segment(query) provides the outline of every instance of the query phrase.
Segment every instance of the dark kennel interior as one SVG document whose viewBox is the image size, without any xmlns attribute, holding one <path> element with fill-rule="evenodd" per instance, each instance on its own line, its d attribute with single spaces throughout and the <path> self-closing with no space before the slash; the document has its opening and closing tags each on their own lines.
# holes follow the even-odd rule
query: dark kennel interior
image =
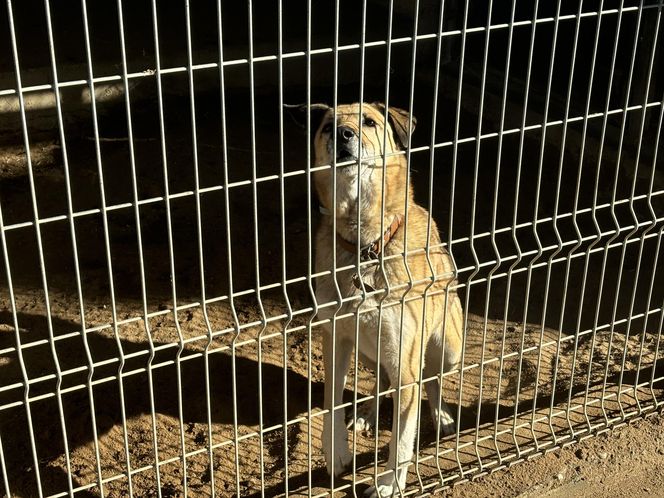
<svg viewBox="0 0 664 498">
<path fill-rule="evenodd" d="M 234 290 L 251 289 L 256 277 L 253 253 L 257 244 L 261 283 L 270 284 L 281 281 L 281 257 L 286 257 L 286 278 L 305 275 L 307 188 L 303 173 L 285 178 L 283 195 L 286 221 L 286 255 L 281 255 L 279 170 L 290 172 L 306 168 L 306 138 L 283 113 L 278 104 L 306 102 L 306 57 L 283 58 L 281 78 L 277 59 L 255 62 L 250 75 L 248 5 L 225 2 L 221 17 L 225 61 L 241 61 L 224 68 L 225 104 L 220 105 L 219 70 L 205 69 L 193 72 L 199 188 L 213 190 L 200 196 L 207 295 L 222 295 L 228 291 L 226 215 L 230 220 Z M 640 223 L 652 219 L 643 196 L 648 193 L 656 150 L 640 145 L 657 143 L 658 105 L 645 110 L 645 125 L 641 131 L 642 109 L 587 120 L 584 156 L 580 152 L 584 120 L 525 132 L 519 161 L 519 132 L 502 137 L 500 175 L 496 180 L 497 136 L 475 140 L 460 142 L 455 163 L 451 146 L 437 148 L 433 162 L 434 188 L 433 213 L 446 238 L 468 238 L 473 213 L 475 234 L 488 232 L 492 226 L 494 190 L 497 190 L 496 229 L 561 214 L 609 203 L 616 183 L 615 200 L 628 199 L 636 176 L 634 214 Z M 610 73 L 618 15 L 603 15 L 594 67 L 590 68 L 598 16 L 576 18 L 577 2 L 561 2 L 552 64 L 555 21 L 536 25 L 530 80 L 526 80 L 532 31 L 529 25 L 514 26 L 503 130 L 521 127 L 526 82 L 529 86 L 527 126 L 583 116 L 587 103 L 589 115 L 655 101 L 661 94 L 661 77 L 654 71 L 646 88 L 657 9 L 645 10 L 640 21 L 637 48 L 633 55 L 638 12 L 630 10 L 622 16 L 612 77 Z M 471 31 L 488 23 L 484 2 L 470 2 L 467 14 L 462 3 L 450 2 L 444 15 L 444 30 L 453 34 L 442 38 L 435 144 L 499 131 L 509 29 L 491 29 L 483 84 L 485 31 Z M 166 158 L 159 139 L 159 111 L 154 76 L 129 80 L 137 197 L 141 200 L 164 196 L 164 160 L 167 164 L 169 193 L 190 192 L 195 189 L 190 94 L 186 72 L 163 75 Z M 419 120 L 412 147 L 428 147 L 431 141 L 437 37 L 417 41 L 415 76 L 411 78 L 413 43 L 396 43 L 390 48 L 389 95 L 386 95 L 385 45 L 365 48 L 364 75 L 360 75 L 360 50 L 338 52 L 337 102 L 357 101 L 362 87 L 365 101 L 382 101 L 411 110 Z M 118 297 L 141 297 L 126 109 L 121 96 L 98 104 L 101 162 L 107 206 L 124 205 L 108 214 L 108 222 Z M 74 212 L 100 209 L 99 181 L 90 107 L 80 102 L 81 86 L 61 89 Z M 61 147 L 54 109 L 27 110 L 39 219 L 67 214 Z M 4 224 L 9 226 L 33 220 L 18 112 L 2 115 L 5 156 L 2 187 Z M 40 2 L 20 2 L 13 6 L 23 87 L 51 82 L 44 6 Z M 140 210 L 148 298 L 151 303 L 170 298 L 165 202 L 146 203 Z M 194 199 L 192 195 L 171 201 L 178 295 L 194 297 L 201 294 Z M 87 73 L 81 6 L 75 1 L 52 8 L 54 42 L 61 80 L 85 80 Z M 121 60 L 117 8 L 111 1 L 88 9 L 94 77 L 120 74 Z M 333 1 L 311 6 L 311 48 L 334 47 L 335 18 L 338 22 L 339 47 L 361 40 L 362 5 L 340 1 L 337 17 Z M 127 72 L 155 71 L 155 49 L 150 2 L 132 2 L 123 9 Z M 100 213 L 76 218 L 85 296 L 109 293 Z M 65 219 L 42 226 L 49 285 L 74 290 L 70 229 Z M 184 4 L 158 4 L 161 68 L 186 66 L 187 44 Z M 396 2 L 393 21 L 389 23 L 389 4 L 368 2 L 365 42 L 411 37 L 415 22 L 411 2 Z M 219 61 L 216 3 L 202 1 L 191 6 L 191 51 L 194 65 Z M 34 229 L 6 232 L 10 253 L 20 247 L 20 257 L 11 257 L 17 282 L 39 286 L 39 265 Z M 254 5 L 251 10 L 254 59 L 278 53 L 277 5 Z M 299 53 L 307 48 L 307 3 L 285 2 L 281 16 L 283 53 Z M 311 101 L 334 103 L 334 53 L 328 52 L 311 56 Z M 427 204 L 431 152 L 425 149 L 412 154 L 412 177 L 419 202 Z M 3 29 L 2 88 L 15 88 L 9 29 Z M 422 4 L 417 21 L 417 34 L 436 34 L 440 9 Z M 576 306 L 574 278 L 581 276 L 581 258 L 574 260 L 566 290 L 553 278 L 551 297 L 567 292 L 569 305 Z M 223 191 L 212 188 L 223 185 L 226 170 L 230 184 L 250 181 L 254 165 L 256 178 L 271 177 L 257 185 L 243 184 L 229 190 L 230 213 L 224 213 Z M 497 259 L 488 236 L 473 243 L 479 262 Z M 460 269 L 474 265 L 469 243 L 459 243 L 453 251 Z M 490 22 L 493 26 L 510 23 L 511 5 L 493 5 Z M 557 242 L 553 223 L 544 223 L 535 230 L 544 248 Z M 571 215 L 556 222 L 563 241 L 577 240 Z M 499 253 L 513 256 L 517 251 L 509 232 L 495 237 Z M 538 248 L 532 230 L 523 230 L 518 240 L 522 253 Z M 582 238 L 598 232 L 585 212 L 576 219 Z M 633 222 L 629 203 L 615 206 L 619 227 Z M 514 22 L 532 20 L 534 5 L 517 4 Z M 601 232 L 615 228 L 608 208 L 596 212 Z M 555 18 L 556 5 L 546 1 L 538 8 L 537 19 Z M 636 243 L 627 249 L 625 275 L 634 271 Z M 465 13 L 467 29 L 463 73 L 460 69 L 461 33 Z M 252 196 L 257 197 L 258 244 L 252 231 Z M 515 319 L 523 314 L 520 298 L 509 309 Z M 470 300 L 481 310 L 484 292 L 478 290 Z M 528 317 L 540 321 L 536 304 L 531 299 Z M 595 12 L 599 2 L 584 2 L 581 12 Z M 452 167 L 455 175 L 455 205 L 450 206 Z M 655 172 L 654 193 L 661 189 L 661 173 Z M 615 9 L 619 2 L 603 2 L 604 10 Z M 283 122 L 284 144 L 280 151 L 280 118 Z M 589 99 L 587 90 L 591 73 L 595 81 Z M 661 51 L 657 46 L 654 67 L 661 63 Z M 457 102 L 461 100 L 459 122 L 455 131 Z M 555 326 L 559 311 L 549 306 Z M 582 252 L 589 245 L 585 240 L 575 252 Z M 464 78 L 459 100 L 458 77 Z M 654 238 L 644 244 L 653 252 Z M 303 294 L 296 284 L 290 294 Z M 489 306 L 502 311 L 502 301 Z M 618 293 L 629 302 L 629 292 Z"/>
</svg>

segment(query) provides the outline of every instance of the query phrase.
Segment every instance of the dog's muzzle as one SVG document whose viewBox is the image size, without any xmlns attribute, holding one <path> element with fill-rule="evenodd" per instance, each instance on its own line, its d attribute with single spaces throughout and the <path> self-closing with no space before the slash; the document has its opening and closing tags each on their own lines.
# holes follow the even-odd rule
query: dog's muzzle
<svg viewBox="0 0 664 498">
<path fill-rule="evenodd" d="M 354 130 L 349 127 L 341 125 L 337 128 L 336 161 L 349 161 L 358 158 L 358 136 Z"/>
</svg>

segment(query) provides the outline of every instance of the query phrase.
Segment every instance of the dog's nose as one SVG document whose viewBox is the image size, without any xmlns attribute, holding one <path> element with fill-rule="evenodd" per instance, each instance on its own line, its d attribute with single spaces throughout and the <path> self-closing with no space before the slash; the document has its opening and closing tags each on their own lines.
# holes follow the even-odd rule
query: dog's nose
<svg viewBox="0 0 664 498">
<path fill-rule="evenodd" d="M 339 126 L 337 129 L 337 138 L 339 142 L 343 143 L 347 143 L 355 136 L 355 132 L 350 128 L 346 126 Z"/>
</svg>

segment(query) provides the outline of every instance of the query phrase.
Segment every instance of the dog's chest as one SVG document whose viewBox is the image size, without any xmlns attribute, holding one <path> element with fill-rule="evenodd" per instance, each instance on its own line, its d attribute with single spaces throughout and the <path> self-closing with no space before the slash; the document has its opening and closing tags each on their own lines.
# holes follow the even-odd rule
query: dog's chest
<svg viewBox="0 0 664 498">
<path fill-rule="evenodd" d="M 319 232 L 317 239 L 316 273 L 331 272 L 318 278 L 316 284 L 316 297 L 319 308 L 318 319 L 335 320 L 335 333 L 337 337 L 345 337 L 354 342 L 357 327 L 359 323 L 359 347 L 367 357 L 371 357 L 375 354 L 380 321 L 381 337 L 398 329 L 400 317 L 395 311 L 399 308 L 389 304 L 396 298 L 379 292 L 362 298 L 362 292 L 353 278 L 358 272 L 355 267 L 356 256 L 338 246 L 336 252 L 336 286 L 333 274 L 333 254 L 332 245 L 337 241 L 330 235 Z M 373 290 L 385 289 L 385 279 L 378 263 L 369 265 L 363 265 L 360 274 L 367 293 L 371 294 Z M 387 264 L 385 269 L 388 280 L 390 269 Z M 382 310 L 378 311 L 381 300 L 383 303 Z M 339 297 L 343 303 L 339 307 Z"/>
<path fill-rule="evenodd" d="M 359 272 L 355 266 L 356 257 L 343 249 L 337 247 L 336 262 L 336 270 L 332 264 L 332 247 L 319 245 L 319 252 L 324 253 L 317 255 L 316 273 L 330 272 L 328 274 L 320 277 L 317 282 L 316 289 L 316 295 L 319 305 L 338 301 L 340 296 L 344 304 L 336 314 L 353 312 L 359 308 L 376 308 L 382 295 L 366 296 L 363 300 L 360 279 L 364 284 L 367 293 L 384 287 L 378 263 L 367 265 L 363 264 Z M 335 310 L 338 306 L 331 306 Z"/>
</svg>

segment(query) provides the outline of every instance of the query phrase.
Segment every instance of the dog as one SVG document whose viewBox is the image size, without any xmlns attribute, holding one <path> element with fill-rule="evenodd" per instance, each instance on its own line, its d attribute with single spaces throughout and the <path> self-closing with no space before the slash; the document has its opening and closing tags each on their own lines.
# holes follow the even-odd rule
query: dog
<svg viewBox="0 0 664 498">
<path fill-rule="evenodd" d="M 371 497 L 385 497 L 403 491 L 414 446 L 421 379 L 436 378 L 424 383 L 434 424 L 439 424 L 444 434 L 454 433 L 455 423 L 451 411 L 441 398 L 440 373 L 456 367 L 462 352 L 463 312 L 457 292 L 450 288 L 455 284 L 453 260 L 441 244 L 436 224 L 424 208 L 415 203 L 412 185 L 407 182 L 407 159 L 405 153 L 417 121 L 407 111 L 377 103 L 339 105 L 336 109 L 323 104 L 310 105 L 311 127 L 316 129 L 314 140 L 315 169 L 313 179 L 323 215 L 315 240 L 315 265 L 317 274 L 329 272 L 317 280 L 315 293 L 318 304 L 338 303 L 320 308 L 317 318 L 330 320 L 323 325 L 324 389 L 324 408 L 323 449 L 329 474 L 339 475 L 352 460 L 343 410 L 335 407 L 341 403 L 354 346 L 363 365 L 374 370 L 380 379 L 373 393 L 385 390 L 385 382 L 398 391 L 393 394 L 394 414 L 386 472 L 379 476 L 365 494 Z M 355 430 L 371 429 L 379 399 L 377 395 L 372 403 L 365 403 L 352 424 Z M 335 315 L 359 312 L 359 339 L 356 345 L 356 315 L 336 320 Z M 333 250 L 336 246 L 336 268 L 347 268 L 333 274 Z M 358 245 L 362 264 L 360 270 L 356 266 Z M 336 233 L 332 232 L 333 216 L 336 220 Z M 330 166 L 336 161 L 336 175 Z M 300 111 L 307 112 L 307 106 L 300 106 Z"/>
</svg>

